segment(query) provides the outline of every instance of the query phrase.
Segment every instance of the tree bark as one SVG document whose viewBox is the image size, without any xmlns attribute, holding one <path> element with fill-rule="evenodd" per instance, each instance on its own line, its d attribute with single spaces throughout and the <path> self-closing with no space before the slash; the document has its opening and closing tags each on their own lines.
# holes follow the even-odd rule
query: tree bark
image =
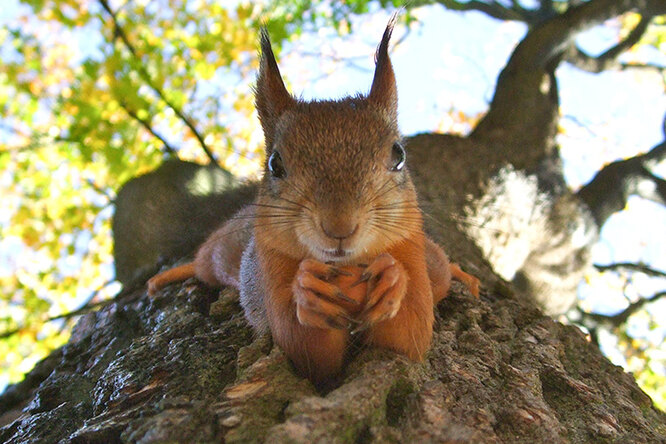
<svg viewBox="0 0 666 444">
<path fill-rule="evenodd" d="M 19 417 L 0 430 L 1 442 L 262 442 L 370 442 L 543 443 L 666 442 L 666 415 L 656 409 L 630 376 L 603 357 L 578 329 L 557 323 L 520 298 L 480 260 L 476 247 L 461 234 L 447 228 L 440 233 L 452 256 L 481 278 L 484 286 L 480 300 L 475 299 L 455 284 L 450 295 L 436 307 L 434 344 L 424 363 L 417 364 L 382 350 L 360 350 L 347 367 L 338 386 L 327 393 L 318 393 L 308 381 L 297 376 L 281 351 L 266 337 L 255 338 L 237 303 L 237 294 L 231 290 L 211 291 L 192 281 L 170 287 L 153 300 L 142 289 L 124 293 L 111 305 L 81 318 L 69 343 L 56 355 L 50 373 L 41 368 L 42 381 L 33 381 L 33 393 L 21 401 L 15 392 L 11 406 L 6 394 L 1 400 L 3 418 Z"/>
<path fill-rule="evenodd" d="M 666 417 L 637 386 L 632 376 L 611 364 L 577 328 L 563 325 L 542 314 L 532 302 L 540 296 L 517 290 L 494 273 L 478 247 L 467 235 L 471 225 L 464 209 L 479 196 L 484 197 L 501 162 L 483 158 L 484 148 L 477 142 L 453 136 L 426 134 L 408 139 L 409 161 L 425 212 L 428 231 L 464 269 L 478 276 L 484 284 L 480 300 L 471 296 L 455 283 L 450 295 L 437 306 L 433 345 L 424 363 L 413 363 L 389 352 L 375 349 L 357 350 L 333 390 L 319 393 L 308 381 L 297 376 L 283 353 L 266 337 L 254 337 L 232 290 L 211 291 L 194 281 L 172 286 L 151 300 L 142 288 L 125 292 L 104 309 L 81 318 L 69 343 L 38 369 L 30 383 L 0 398 L 4 428 L 0 429 L 0 441 L 14 443 L 30 441 L 47 442 L 308 442 L 602 443 L 607 442 L 666 443 Z M 489 166 L 488 170 L 472 167 L 481 164 Z"/>
</svg>

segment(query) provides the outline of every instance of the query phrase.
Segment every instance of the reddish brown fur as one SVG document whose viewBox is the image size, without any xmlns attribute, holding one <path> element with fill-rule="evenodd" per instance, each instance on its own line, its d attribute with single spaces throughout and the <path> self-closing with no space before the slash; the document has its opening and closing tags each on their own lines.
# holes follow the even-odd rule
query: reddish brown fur
<svg viewBox="0 0 666 444">
<path fill-rule="evenodd" d="M 447 295 L 451 281 L 451 265 L 447 257 L 442 248 L 426 237 L 425 242 L 425 248 L 427 267 L 432 289 L 433 303 L 436 304 Z"/>
<path fill-rule="evenodd" d="M 266 295 L 265 299 L 269 326 L 274 340 L 284 350 L 300 373 L 315 381 L 324 381 L 339 371 L 342 365 L 345 351 L 349 338 L 349 332 L 345 330 L 312 328 L 301 325 L 296 318 L 296 312 L 293 300 L 292 284 L 300 261 L 286 256 L 274 250 L 268 250 L 258 254 L 263 285 Z"/>
<path fill-rule="evenodd" d="M 253 326 L 260 326 L 265 316 L 275 342 L 282 348 L 300 373 L 319 383 L 326 382 L 341 369 L 352 330 L 360 331 L 365 343 L 394 350 L 416 361 L 424 359 L 432 338 L 433 304 L 446 297 L 452 276 L 461 279 L 478 295 L 478 280 L 451 264 L 441 248 L 425 237 L 415 191 L 406 169 L 395 169 L 396 143 L 401 139 L 397 126 L 397 95 L 394 75 L 387 49 L 392 27 L 390 23 L 378 48 L 376 72 L 369 95 L 330 101 L 305 102 L 294 99 L 285 89 L 266 34 L 262 35 L 262 58 L 256 90 L 256 104 L 266 140 L 267 158 L 264 177 L 253 209 L 227 223 L 202 246 L 195 260 L 196 276 L 212 285 L 230 284 L 241 288 L 241 301 Z M 362 307 L 350 309 L 333 277 L 342 267 L 366 264 L 361 277 L 368 285 Z M 231 235 L 240 231 L 248 217 L 253 218 L 253 248 L 247 247 L 241 263 L 240 256 L 249 240 L 247 236 Z M 272 153 L 280 156 L 278 165 L 286 174 L 273 177 L 269 171 L 269 159 Z M 161 286 L 170 280 L 155 277 Z"/>
<path fill-rule="evenodd" d="M 426 352 L 429 348 L 432 336 L 432 326 L 434 318 L 431 282 L 427 272 L 425 253 L 424 235 L 416 232 L 413 237 L 396 245 L 387 251 L 403 266 L 408 279 L 406 293 L 399 310 L 395 317 L 376 324 L 369 329 L 366 340 L 369 344 L 394 350 L 407 356 L 414 361 L 419 361 L 423 359 Z"/>
<path fill-rule="evenodd" d="M 245 207 L 219 229 L 212 233 L 203 245 L 199 248 L 194 261 L 197 277 L 210 286 L 217 287 L 228 285 L 240 288 L 239 278 L 241 257 L 251 235 L 251 220 L 254 214 L 254 209 L 250 207 Z"/>
</svg>

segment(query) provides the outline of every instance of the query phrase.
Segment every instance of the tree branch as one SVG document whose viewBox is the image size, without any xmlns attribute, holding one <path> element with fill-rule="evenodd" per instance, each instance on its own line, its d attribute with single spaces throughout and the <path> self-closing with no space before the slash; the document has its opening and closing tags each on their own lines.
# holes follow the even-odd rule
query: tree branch
<svg viewBox="0 0 666 444">
<path fill-rule="evenodd" d="M 94 303 L 90 303 L 99 292 L 100 290 L 109 285 L 112 281 L 108 281 L 99 288 L 91 293 L 83 305 L 79 308 L 70 312 L 62 313 L 61 314 L 49 317 L 38 323 L 41 324 L 61 319 L 67 319 L 87 313 L 99 308 L 105 307 L 116 300 L 112 298 Z M 28 324 L 13 329 L 0 332 L 0 339 L 4 339 L 27 330 L 35 324 Z"/>
<path fill-rule="evenodd" d="M 654 269 L 644 264 L 637 263 L 619 262 L 621 263 L 606 264 L 608 265 L 595 264 L 594 267 L 601 272 L 606 271 L 615 271 L 624 269 L 639 272 L 655 277 L 666 277 L 666 272 Z"/>
<path fill-rule="evenodd" d="M 97 185 L 92 179 L 88 178 L 87 180 L 86 178 L 86 183 L 96 192 L 102 196 L 106 197 L 108 202 L 102 209 L 113 202 L 114 198 L 113 197 L 108 189 L 104 189 Z M 99 217 L 99 212 L 98 215 Z"/>
<path fill-rule="evenodd" d="M 482 12 L 491 17 L 505 21 L 516 21 L 527 22 L 527 16 L 522 14 L 520 9 L 508 8 L 495 1 L 492 1 L 488 3 L 482 1 L 472 0 L 465 2 L 461 2 L 454 0 L 434 0 L 439 4 L 450 10 L 459 11 L 470 11 L 472 10 Z"/>
<path fill-rule="evenodd" d="M 25 138 L 31 138 L 31 135 L 20 129 L 19 128 L 12 125 L 4 119 L 0 121 L 0 130 L 4 131 L 4 132 Z"/>
<path fill-rule="evenodd" d="M 620 67 L 622 70 L 637 69 L 649 70 L 653 71 L 657 71 L 663 74 L 666 70 L 666 66 L 656 64 L 652 63 L 620 63 Z"/>
<path fill-rule="evenodd" d="M 612 214 L 623 209 L 630 195 L 636 195 L 660 203 L 666 203 L 666 182 L 661 178 L 657 177 L 648 170 L 645 165 L 649 161 L 660 161 L 666 158 L 666 140 L 645 154 L 628 159 L 614 162 L 601 169 L 590 182 L 581 188 L 576 194 L 588 207 L 592 213 L 598 225 L 602 226 Z"/>
<path fill-rule="evenodd" d="M 648 28 L 653 16 L 648 14 L 642 16 L 641 20 L 625 39 L 598 56 L 590 56 L 575 45 L 571 45 L 567 51 L 565 56 L 565 60 L 580 69 L 591 72 L 597 73 L 611 69 L 622 69 L 624 65 L 616 59 L 620 54 L 638 43 Z"/>
<path fill-rule="evenodd" d="M 177 150 L 172 147 L 167 140 L 154 129 L 150 123 L 150 122 L 145 119 L 140 118 L 134 111 L 129 108 L 125 102 L 121 101 L 119 103 L 122 108 L 128 113 L 128 115 L 141 124 L 149 133 L 162 142 L 167 152 L 172 155 L 177 155 Z"/>
<path fill-rule="evenodd" d="M 666 13 L 666 3 L 661 0 L 645 0 L 638 2 L 634 0 L 592 0 L 578 6 L 569 8 L 566 12 L 548 21 L 534 31 L 534 38 L 527 37 L 516 51 L 518 58 L 529 62 L 524 69 L 543 69 L 555 57 L 559 57 L 567 48 L 572 40 L 580 33 L 602 23 L 607 20 L 621 15 L 629 11 L 636 11 L 649 17 Z M 639 25 L 634 31 L 639 35 L 643 25 Z M 629 36 L 629 44 L 634 36 Z"/>
<path fill-rule="evenodd" d="M 631 315 L 635 313 L 645 305 L 656 301 L 666 296 L 666 291 L 661 291 L 648 298 L 642 298 L 628 305 L 625 309 L 614 315 L 606 315 L 595 313 L 591 313 L 583 310 L 579 307 L 577 308 L 583 319 L 587 318 L 599 324 L 609 325 L 614 328 L 616 328 L 625 323 Z"/>
<path fill-rule="evenodd" d="M 497 1 L 489 1 L 489 2 L 477 0 L 464 1 L 450 0 L 416 0 L 404 5 L 405 8 L 413 8 L 428 5 L 433 5 L 437 4 L 447 9 L 460 12 L 475 11 L 481 12 L 493 18 L 504 21 L 516 21 L 526 23 L 529 27 L 555 14 L 551 7 L 547 7 L 550 2 L 544 1 L 540 3 L 539 9 L 526 9 L 516 0 L 511 0 L 511 5 L 510 7 Z"/>
<path fill-rule="evenodd" d="M 438 4 L 450 10 L 463 12 L 470 11 L 479 11 L 493 18 L 504 21 L 515 21 L 522 22 L 532 27 L 540 23 L 557 15 L 552 0 L 541 0 L 536 9 L 528 9 L 522 6 L 518 0 L 510 0 L 511 4 L 510 6 L 501 3 L 497 1 L 488 1 L 472 0 L 468 1 L 446 0 L 417 0 L 410 3 L 404 7 L 411 8 L 426 5 Z"/>
<path fill-rule="evenodd" d="M 119 23 L 116 14 L 111 8 L 107 0 L 98 0 L 103 9 L 109 14 L 112 19 L 115 37 L 119 38 L 138 64 L 138 72 L 146 83 L 160 99 L 164 101 L 184 123 L 188 127 L 195 137 L 212 164 L 218 165 L 212 152 L 205 142 L 203 137 L 199 132 L 190 118 L 170 100 L 166 96 L 162 90 L 155 84 L 150 75 L 142 64 L 140 58 L 137 54 L 136 50 L 129 40 L 124 30 Z"/>
<path fill-rule="evenodd" d="M 557 130 L 559 100 L 554 72 L 575 37 L 581 32 L 628 11 L 634 10 L 646 15 L 655 15 L 666 12 L 666 3 L 662 0 L 591 0 L 576 6 L 571 6 L 565 13 L 553 17 L 532 28 L 517 47 L 499 77 L 495 93 L 489 111 L 472 133 L 472 137 L 494 143 L 517 147 L 544 147 L 545 153 L 533 153 L 534 159 L 541 159 L 546 155 L 551 155 L 554 148 L 554 136 Z"/>
</svg>

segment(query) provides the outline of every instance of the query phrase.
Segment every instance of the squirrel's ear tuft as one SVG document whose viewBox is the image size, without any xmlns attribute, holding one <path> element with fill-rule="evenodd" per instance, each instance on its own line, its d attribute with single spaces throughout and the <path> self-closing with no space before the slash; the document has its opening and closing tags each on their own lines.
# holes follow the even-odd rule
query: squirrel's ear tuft
<svg viewBox="0 0 666 444">
<path fill-rule="evenodd" d="M 282 113 L 296 104 L 296 102 L 286 89 L 280 74 L 279 70 L 271 45 L 267 30 L 262 27 L 261 32 L 261 54 L 259 74 L 257 80 L 255 94 L 255 103 L 264 132 L 267 148 L 271 146 L 273 141 L 275 127 L 278 119 Z"/>
<path fill-rule="evenodd" d="M 388 46 L 395 23 L 397 19 L 398 13 L 394 13 L 389 21 L 375 55 L 376 68 L 371 89 L 367 99 L 372 103 L 374 103 L 387 112 L 391 119 L 397 120 L 397 90 L 394 73 L 388 53 Z"/>
</svg>

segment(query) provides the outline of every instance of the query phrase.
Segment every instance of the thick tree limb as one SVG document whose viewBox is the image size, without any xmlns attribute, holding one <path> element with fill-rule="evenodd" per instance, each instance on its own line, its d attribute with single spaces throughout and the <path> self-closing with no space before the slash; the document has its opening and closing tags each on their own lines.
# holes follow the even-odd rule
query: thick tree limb
<svg viewBox="0 0 666 444">
<path fill-rule="evenodd" d="M 205 142 L 204 138 L 198 130 L 191 119 L 164 94 L 164 91 L 155 84 L 150 75 L 142 64 L 140 58 L 137 54 L 136 50 L 128 38 L 118 21 L 115 13 L 111 8 L 107 0 L 98 0 L 103 9 L 109 14 L 113 23 L 114 33 L 117 38 L 119 38 L 138 63 L 138 68 L 139 73 L 143 79 L 155 94 L 170 108 L 171 108 L 181 121 L 188 127 L 195 137 L 212 164 L 218 165 L 212 152 Z"/>
<path fill-rule="evenodd" d="M 571 45 L 565 56 L 565 60 L 580 69 L 591 72 L 597 73 L 611 69 L 623 69 L 626 65 L 619 62 L 617 59 L 619 55 L 639 42 L 647 29 L 653 17 L 653 15 L 643 15 L 640 21 L 624 40 L 598 56 L 590 56 L 575 45 Z"/>
<path fill-rule="evenodd" d="M 642 5 L 637 3 L 635 7 L 643 13 L 641 20 L 625 39 L 599 56 L 592 56 L 586 53 L 574 44 L 570 45 L 565 56 L 566 61 L 583 70 L 596 73 L 610 69 L 624 69 L 634 66 L 618 62 L 616 57 L 637 43 L 644 34 L 655 14 L 666 12 L 658 4 L 649 2 L 642 2 Z M 433 0 L 413 3 L 411 7 L 435 3 L 454 11 L 477 11 L 482 12 L 491 17 L 505 21 L 519 21 L 525 23 L 531 28 L 558 15 L 551 0 L 541 0 L 536 9 L 526 9 L 519 2 L 512 0 L 510 7 L 496 1 L 487 2 L 475 0 L 464 2 L 460 2 L 456 0 Z M 653 65 L 644 65 L 653 69 L 663 69 L 664 67 Z M 581 2 L 570 2 L 570 7 L 579 6 Z"/>
<path fill-rule="evenodd" d="M 629 11 L 636 11 L 645 16 L 659 15 L 666 13 L 666 3 L 661 0 L 592 0 L 575 7 L 569 8 L 566 12 L 546 22 L 537 28 L 523 40 L 512 56 L 521 61 L 525 70 L 531 69 L 542 70 L 565 50 L 570 43 L 580 32 L 584 31 Z"/>
<path fill-rule="evenodd" d="M 157 297 L 148 298 L 144 290 L 124 294 L 102 310 L 82 317 L 70 341 L 54 359 L 30 375 L 30 383 L 0 398 L 0 414 L 10 418 L 0 430 L 1 442 L 118 442 L 122 441 L 307 443 L 314 442 L 441 442 L 474 443 L 526 442 L 535 443 L 661 442 L 666 428 L 666 416 L 655 407 L 631 377 L 602 357 L 599 349 L 588 343 L 577 328 L 562 326 L 508 295 L 489 289 L 478 299 L 456 290 L 437 306 L 432 348 L 424 364 L 409 363 L 403 358 L 381 350 L 362 350 L 351 360 L 337 388 L 327 393 L 316 392 L 310 383 L 297 376 L 281 351 L 264 338 L 255 338 L 235 300 L 238 294 L 225 289 L 214 303 L 209 290 L 192 283 L 172 287 Z"/>
<path fill-rule="evenodd" d="M 533 28 L 517 47 L 498 79 L 497 87 L 489 111 L 472 133 L 472 137 L 496 143 L 502 143 L 522 150 L 525 147 L 543 147 L 544 153 L 534 153 L 534 158 L 541 159 L 544 155 L 551 155 L 554 148 L 554 136 L 557 130 L 558 110 L 558 101 L 556 80 L 553 73 L 575 37 L 581 32 L 628 11 L 637 11 L 644 15 L 654 15 L 666 13 L 666 3 L 662 0 L 592 0 L 571 8 L 564 13 L 547 20 Z"/>
<path fill-rule="evenodd" d="M 419 0 L 421 1 L 410 2 L 406 7 L 412 8 L 425 5 L 438 4 L 450 10 L 463 12 L 470 11 L 479 11 L 493 18 L 504 21 L 517 21 L 525 23 L 531 27 L 557 14 L 553 7 L 553 2 L 549 0 L 544 0 L 540 1 L 537 8 L 533 9 L 524 8 L 517 0 L 511 0 L 510 6 L 497 1 L 484 1 L 474 0 L 468 1 L 446 0 Z"/>
<path fill-rule="evenodd" d="M 489 16 L 500 20 L 517 21 L 526 22 L 527 18 L 522 8 L 508 8 L 496 1 L 485 2 L 481 1 L 473 0 L 465 2 L 461 2 L 454 0 L 436 0 L 437 3 L 448 9 L 456 11 L 469 11 L 473 10 L 483 12 Z"/>
<path fill-rule="evenodd" d="M 662 204 L 666 203 L 666 181 L 650 172 L 646 167 L 647 161 L 660 161 L 666 158 L 666 140 L 645 154 L 628 159 L 614 162 L 608 165 L 598 172 L 592 180 L 578 191 L 577 195 L 588 207 L 592 213 L 599 227 L 614 213 L 624 208 L 630 195 L 636 195 Z"/>
</svg>

